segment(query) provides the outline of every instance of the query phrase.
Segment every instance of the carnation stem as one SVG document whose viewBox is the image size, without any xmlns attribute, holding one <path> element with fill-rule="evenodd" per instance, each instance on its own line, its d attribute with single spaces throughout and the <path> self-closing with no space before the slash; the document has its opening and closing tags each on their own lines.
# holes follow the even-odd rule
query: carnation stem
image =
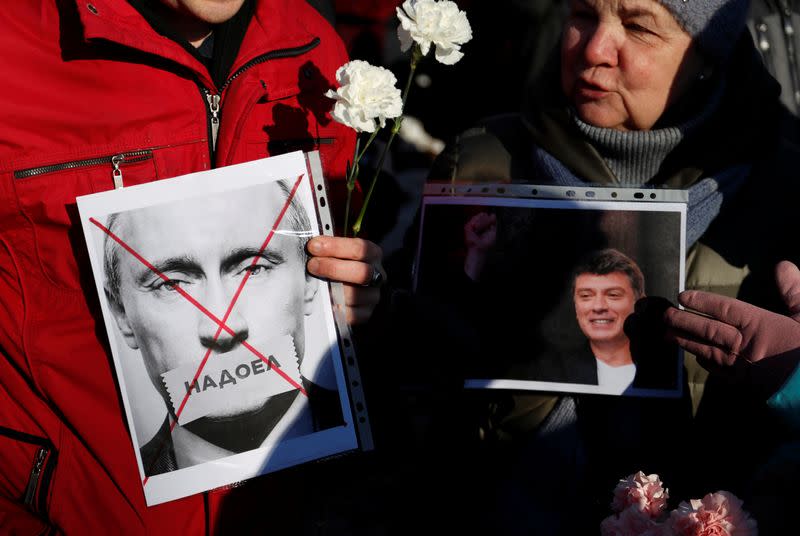
<svg viewBox="0 0 800 536">
<path fill-rule="evenodd" d="M 400 117 L 394 120 L 394 124 L 392 128 L 390 137 L 382 152 L 374 172 L 373 177 L 358 216 L 352 228 L 354 237 L 357 237 L 360 231 L 366 210 L 374 190 L 388 150 L 393 140 L 400 128 L 402 121 L 402 115 Z"/>
<path fill-rule="evenodd" d="M 357 134 L 354 156 L 354 163 L 349 169 L 346 181 L 347 191 L 347 195 L 345 211 L 344 228 L 344 236 L 347 237 L 349 230 L 349 220 L 352 195 L 356 182 L 359 170 L 359 164 L 369 147 L 378 134 L 379 130 L 376 125 L 375 129 L 371 134 L 363 148 L 359 153 L 360 142 L 361 138 Z"/>
<path fill-rule="evenodd" d="M 347 192 L 344 221 L 344 237 L 347 237 L 349 227 L 348 227 L 352 194 L 354 187 L 356 178 L 358 171 L 360 136 L 356 135 L 356 142 L 354 152 L 354 160 L 348 167 L 348 173 L 346 179 L 346 184 Z"/>
<path fill-rule="evenodd" d="M 402 114 L 394 120 L 389 139 L 384 147 L 380 157 L 367 193 L 358 216 L 352 228 L 354 237 L 357 237 L 360 231 L 365 214 L 368 205 L 375 187 L 386 156 L 393 141 L 400 129 L 402 124 L 403 116 Z M 408 96 L 413 78 L 418 62 L 422 55 L 418 45 L 414 44 L 412 50 L 409 73 L 402 96 L 402 110 L 405 110 L 406 101 Z M 374 136 L 374 134 L 370 139 L 370 144 Z"/>
<path fill-rule="evenodd" d="M 373 141 L 379 133 L 379 129 L 377 125 L 376 124 L 375 130 L 371 134 L 363 148 L 361 152 L 357 157 L 359 163 L 363 157 Z"/>
</svg>

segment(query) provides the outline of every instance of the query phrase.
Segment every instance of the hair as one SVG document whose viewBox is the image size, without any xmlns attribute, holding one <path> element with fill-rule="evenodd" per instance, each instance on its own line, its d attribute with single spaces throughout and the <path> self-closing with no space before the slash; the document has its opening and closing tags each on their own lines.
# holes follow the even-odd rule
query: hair
<svg viewBox="0 0 800 536">
<path fill-rule="evenodd" d="M 104 239 L 104 258 L 105 290 L 108 300 L 114 305 L 120 304 L 120 293 L 121 279 L 119 271 L 121 246 L 107 233 Z M 279 227 L 297 232 L 289 235 L 298 237 L 298 246 L 301 259 L 307 258 L 306 245 L 310 238 L 308 234 L 312 229 L 309 218 L 297 195 L 294 195 L 284 216 Z M 114 213 L 109 216 L 106 225 L 108 230 L 118 236 L 125 233 L 121 231 L 129 220 L 124 217 L 126 213 Z M 284 195 L 284 199 L 288 199 L 292 191 L 292 185 L 285 179 L 277 181 L 277 185 Z"/>
<path fill-rule="evenodd" d="M 577 266 L 573 271 L 572 284 L 574 294 L 575 284 L 578 276 L 583 274 L 606 275 L 617 272 L 625 274 L 628 278 L 631 284 L 634 294 L 637 299 L 645 296 L 644 277 L 642 272 L 638 265 L 630 258 L 618 250 L 611 248 L 590 252 Z"/>
</svg>

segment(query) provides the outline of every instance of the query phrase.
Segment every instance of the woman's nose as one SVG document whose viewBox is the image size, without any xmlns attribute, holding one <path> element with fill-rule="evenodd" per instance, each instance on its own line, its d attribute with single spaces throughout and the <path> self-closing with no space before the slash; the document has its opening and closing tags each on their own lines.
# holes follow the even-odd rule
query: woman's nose
<svg viewBox="0 0 800 536">
<path fill-rule="evenodd" d="M 203 304 L 206 310 L 221 320 L 225 328 L 202 311 L 198 311 L 198 336 L 202 345 L 219 353 L 223 353 L 232 350 L 249 337 L 248 325 L 245 318 L 240 309 L 235 303 L 229 313 L 228 311 L 231 306 L 232 295 L 226 291 L 221 281 L 207 281 Z"/>
<path fill-rule="evenodd" d="M 586 32 L 589 34 L 585 37 L 584 54 L 588 66 L 606 66 L 613 67 L 618 64 L 618 56 L 620 36 L 618 29 L 613 24 L 601 21 Z"/>
</svg>

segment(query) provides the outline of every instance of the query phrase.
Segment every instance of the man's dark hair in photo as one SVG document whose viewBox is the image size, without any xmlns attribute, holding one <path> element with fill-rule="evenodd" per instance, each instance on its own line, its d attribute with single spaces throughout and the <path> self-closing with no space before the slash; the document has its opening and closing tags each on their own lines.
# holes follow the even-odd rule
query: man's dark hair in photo
<svg viewBox="0 0 800 536">
<path fill-rule="evenodd" d="M 575 281 L 578 276 L 585 273 L 600 275 L 606 275 L 611 273 L 620 272 L 625 274 L 629 279 L 636 298 L 639 299 L 645 295 L 644 275 L 638 265 L 630 258 L 622 253 L 618 250 L 611 248 L 601 250 L 592 252 L 587 255 L 573 271 L 572 279 L 573 285 L 573 294 Z"/>
</svg>

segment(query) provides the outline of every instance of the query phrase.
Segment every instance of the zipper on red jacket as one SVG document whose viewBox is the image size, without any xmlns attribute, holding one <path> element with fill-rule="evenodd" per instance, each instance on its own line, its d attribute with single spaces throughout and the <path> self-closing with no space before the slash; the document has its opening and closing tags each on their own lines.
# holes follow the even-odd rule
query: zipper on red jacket
<svg viewBox="0 0 800 536">
<path fill-rule="evenodd" d="M 23 500 L 24 504 L 28 505 L 32 505 L 34 501 L 35 493 L 39 483 L 39 479 L 44 465 L 44 462 L 49 452 L 49 450 L 41 446 L 37 451 L 34 459 L 34 463 L 29 478 Z"/>
<path fill-rule="evenodd" d="M 202 94 L 206 105 L 209 140 L 209 150 L 211 167 L 215 167 L 215 154 L 217 137 L 220 123 L 221 109 L 221 96 L 229 85 L 243 73 L 255 66 L 270 60 L 298 56 L 304 54 L 317 47 L 321 41 L 319 37 L 315 37 L 308 44 L 297 47 L 275 50 L 258 56 L 250 60 L 232 74 L 218 89 L 216 94 L 198 82 Z"/>
<path fill-rule="evenodd" d="M 23 497 L 23 503 L 33 511 L 42 514 L 46 513 L 49 487 L 57 456 L 57 452 L 50 441 L 44 438 L 0 426 L 0 435 L 4 436 L 23 443 L 27 443 L 38 447 L 31 461 L 31 468 Z"/>
<path fill-rule="evenodd" d="M 53 164 L 20 170 L 14 171 L 14 175 L 15 179 L 25 179 L 36 176 L 68 170 L 94 166 L 111 164 L 112 168 L 112 178 L 115 188 L 119 188 L 123 187 L 123 177 L 122 166 L 125 164 L 131 164 L 141 162 L 153 158 L 152 149 L 141 150 L 100 157 L 77 160 Z"/>
<path fill-rule="evenodd" d="M 208 105 L 209 117 L 209 126 L 212 161 L 216 150 L 216 143 L 218 134 L 220 119 L 219 121 L 220 103 L 221 99 L 220 94 L 213 94 L 203 87 L 203 91 Z"/>
</svg>

